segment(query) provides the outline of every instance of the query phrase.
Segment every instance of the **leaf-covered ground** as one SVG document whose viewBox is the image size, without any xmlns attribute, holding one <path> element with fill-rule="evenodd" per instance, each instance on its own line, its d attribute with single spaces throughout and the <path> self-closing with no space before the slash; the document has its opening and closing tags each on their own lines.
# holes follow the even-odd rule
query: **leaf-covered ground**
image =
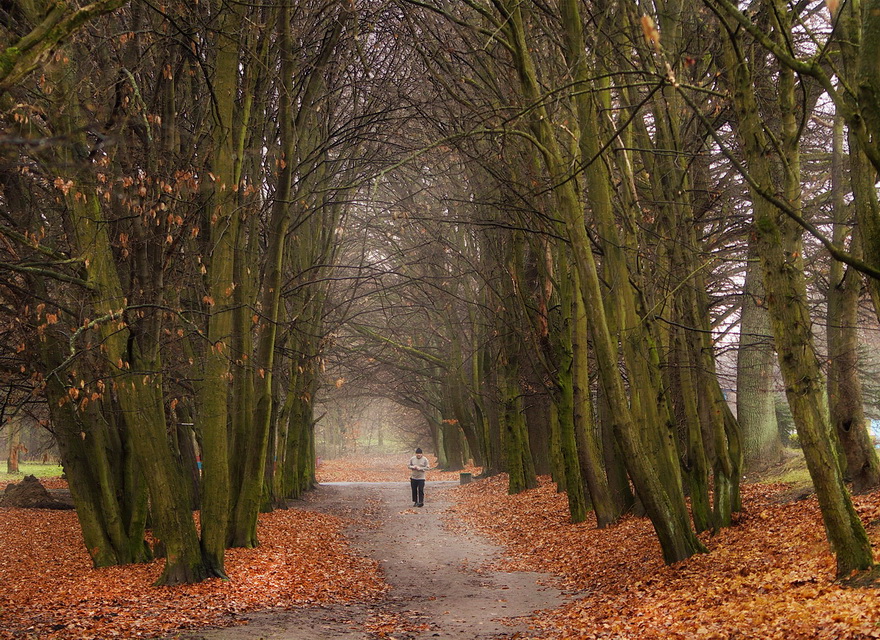
<svg viewBox="0 0 880 640">
<path fill-rule="evenodd" d="M 733 526 L 703 539 L 710 551 L 671 567 L 665 566 L 649 520 L 631 517 L 605 530 L 596 530 L 594 520 L 575 525 L 569 524 L 565 497 L 545 478 L 539 488 L 514 496 L 506 495 L 506 477 L 496 477 L 452 490 L 458 505 L 452 509 L 455 519 L 482 532 L 509 550 L 503 559 L 508 568 L 547 571 L 558 576 L 565 588 L 577 593 L 570 604 L 536 621 L 544 638 L 644 640 L 669 639 L 755 640 L 844 639 L 880 638 L 880 591 L 873 589 L 848 589 L 834 583 L 834 559 L 828 552 L 816 499 L 779 504 L 784 485 L 748 485 L 744 487 L 744 511 Z M 880 540 L 880 492 L 854 498 L 875 548 Z"/>
<path fill-rule="evenodd" d="M 338 482 L 342 481 L 359 482 L 409 482 L 409 471 L 407 465 L 412 453 L 349 457 L 332 460 L 319 460 L 316 474 L 319 482 Z M 475 477 L 482 469 L 469 466 L 460 471 L 448 472 L 436 469 L 437 461 L 435 457 L 428 455 L 430 469 L 426 475 L 427 481 L 459 481 L 461 471 L 470 473 Z"/>
<path fill-rule="evenodd" d="M 352 554 L 340 532 L 344 521 L 331 516 L 293 509 L 260 515 L 259 528 L 260 546 L 256 549 L 228 549 L 226 567 L 230 580 L 213 579 L 200 584 L 176 587 L 153 587 L 163 567 L 161 559 L 149 564 L 91 569 L 74 512 L 0 508 L 0 639 L 71 639 L 156 637 L 179 629 L 235 623 L 237 615 L 254 610 L 376 598 L 385 588 L 375 562 Z"/>
<path fill-rule="evenodd" d="M 880 638 L 880 590 L 847 588 L 834 583 L 834 558 L 829 554 L 815 498 L 782 504 L 784 485 L 745 485 L 744 510 L 733 526 L 703 539 L 710 551 L 672 567 L 664 566 L 649 520 L 631 517 L 600 531 L 592 520 L 576 525 L 569 524 L 565 499 L 546 478 L 539 488 L 512 497 L 506 494 L 506 477 L 501 476 L 443 490 L 454 504 L 447 512 L 448 525 L 482 532 L 505 549 L 503 568 L 545 571 L 554 575 L 572 598 L 563 608 L 536 616 L 534 629 L 543 638 L 638 640 L 674 639 L 757 640 L 855 639 Z M 296 508 L 260 516 L 260 548 L 228 550 L 227 568 L 231 579 L 173 588 L 151 586 L 161 571 L 161 562 L 93 570 L 84 550 L 74 512 L 0 508 L 0 639 L 132 638 L 166 636 L 181 628 L 235 623 L 245 612 L 347 601 L 379 601 L 386 588 L 375 562 L 352 553 L 341 533 L 345 520 Z M 408 454 L 323 462 L 318 472 L 321 481 L 406 482 Z M 875 547 L 880 541 L 880 494 L 854 498 Z M 403 628 L 380 609 L 364 629 L 379 637 Z M 458 473 L 431 472 L 428 480 L 458 480 Z M 64 486 L 58 480 L 45 482 L 51 489 Z"/>
</svg>

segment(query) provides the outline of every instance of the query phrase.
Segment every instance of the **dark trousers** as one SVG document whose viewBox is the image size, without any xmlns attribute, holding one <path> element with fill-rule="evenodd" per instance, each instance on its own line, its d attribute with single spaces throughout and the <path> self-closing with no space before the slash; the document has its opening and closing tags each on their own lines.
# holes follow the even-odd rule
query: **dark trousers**
<svg viewBox="0 0 880 640">
<path fill-rule="evenodd" d="M 424 493 L 425 479 L 411 479 L 412 499 L 414 503 L 421 504 L 424 502 Z"/>
</svg>

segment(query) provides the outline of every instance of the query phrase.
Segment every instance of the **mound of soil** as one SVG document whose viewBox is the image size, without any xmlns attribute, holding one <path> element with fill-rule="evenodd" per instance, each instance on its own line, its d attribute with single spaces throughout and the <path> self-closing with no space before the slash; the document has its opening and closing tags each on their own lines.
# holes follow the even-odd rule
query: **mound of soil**
<svg viewBox="0 0 880 640">
<path fill-rule="evenodd" d="M 20 483 L 7 485 L 4 493 L 0 500 L 0 507 L 26 508 L 37 509 L 72 509 L 73 505 L 68 502 L 54 498 L 34 475 L 27 475 Z"/>
</svg>

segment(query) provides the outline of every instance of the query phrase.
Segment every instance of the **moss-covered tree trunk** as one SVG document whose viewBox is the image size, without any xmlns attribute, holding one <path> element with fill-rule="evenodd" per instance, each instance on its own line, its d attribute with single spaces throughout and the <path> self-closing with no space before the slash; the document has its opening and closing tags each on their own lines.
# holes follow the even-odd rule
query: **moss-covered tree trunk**
<svg viewBox="0 0 880 640">
<path fill-rule="evenodd" d="M 42 67 L 56 52 L 61 44 L 90 22 L 127 4 L 129 0 L 96 0 L 84 6 L 71 5 L 63 2 L 52 2 L 48 0 L 44 2 L 22 2 L 15 6 L 15 10 L 33 14 L 29 16 L 33 27 L 27 34 L 21 34 L 18 41 L 5 44 L 0 59 L 0 97 L 29 74 Z"/>
<path fill-rule="evenodd" d="M 131 447 L 131 439 L 124 422 L 114 420 L 120 413 L 109 372 L 113 367 L 98 349 L 89 349 L 94 343 L 91 337 L 71 342 L 69 327 L 92 326 L 83 318 L 100 316 L 89 303 L 99 291 L 97 283 L 86 281 L 91 264 L 87 257 L 79 258 L 75 241 L 70 252 L 79 268 L 78 277 L 60 285 L 52 282 L 51 271 L 23 275 L 26 286 L 41 303 L 23 311 L 35 330 L 32 368 L 42 377 L 49 422 L 74 501 L 86 549 L 95 567 L 149 561 L 153 555 L 146 541 L 147 489 Z M 89 163 L 81 160 L 76 167 L 69 160 L 85 152 L 82 137 L 71 132 L 80 113 L 75 94 L 66 80 L 52 96 L 56 107 L 48 112 L 47 126 L 57 129 L 66 143 L 47 147 L 40 155 L 51 173 L 75 189 L 74 196 L 80 203 L 89 191 Z M 47 223 L 44 212 L 27 197 L 19 173 L 15 172 L 3 179 L 4 202 L 8 213 L 34 238 L 41 237 Z M 69 219 L 63 223 L 67 231 L 73 231 L 76 218 L 72 211 L 59 206 Z M 51 65 L 46 70 L 50 78 L 58 70 Z M 72 334 L 89 336 L 89 330 Z M 69 111 L 67 118 L 59 117 Z"/>
<path fill-rule="evenodd" d="M 502 376 L 502 422 L 506 467 L 509 477 L 508 490 L 509 494 L 515 494 L 537 486 L 537 481 L 529 447 L 528 431 L 524 414 L 522 393 L 518 380 L 518 370 L 508 363 Z"/>
<path fill-rule="evenodd" d="M 858 109 L 848 121 L 859 142 L 859 146 L 874 166 L 876 183 L 876 172 L 880 172 L 880 0 L 862 0 L 857 2 L 842 3 L 841 19 L 847 24 L 841 42 L 843 50 L 854 54 L 845 56 L 849 59 L 847 78 L 850 87 L 854 89 Z M 865 254 L 875 265 L 880 262 L 880 219 L 875 215 L 871 221 L 871 231 L 866 239 Z"/>
<path fill-rule="evenodd" d="M 202 434 L 203 492 L 201 516 L 202 523 L 201 542 L 203 556 L 210 572 L 225 577 L 224 561 L 230 518 L 230 453 L 228 439 L 228 400 L 230 385 L 230 361 L 233 356 L 234 302 L 234 264 L 240 219 L 237 196 L 239 182 L 236 170 L 234 122 L 239 70 L 239 44 L 236 37 L 240 33 L 241 17 L 237 9 L 231 9 L 218 3 L 216 9 L 219 20 L 213 78 L 213 108 L 211 169 L 213 180 L 205 182 L 209 197 L 206 252 L 202 259 L 205 266 L 208 311 L 207 342 L 204 358 L 204 373 L 198 389 L 198 418 Z"/>
<path fill-rule="evenodd" d="M 693 324 L 697 331 L 689 333 L 693 344 L 690 349 L 697 374 L 697 397 L 700 401 L 702 418 L 712 441 L 713 496 L 714 527 L 723 527 L 732 525 L 732 514 L 741 509 L 740 480 L 743 462 L 741 428 L 726 401 L 721 388 L 715 365 L 714 347 L 709 319 L 709 303 L 706 283 L 698 272 L 693 278 L 694 286 L 691 300 Z"/>
<path fill-rule="evenodd" d="M 880 6 L 876 0 L 841 3 L 835 17 L 835 31 L 840 52 L 840 66 L 838 72 L 842 78 L 842 95 L 836 103 L 837 112 L 846 120 L 847 128 L 849 183 L 857 223 L 856 232 L 864 261 L 875 269 L 880 268 L 880 204 L 876 188 L 880 167 L 880 110 L 877 100 L 880 90 L 877 75 L 879 69 L 880 41 L 877 30 L 880 23 L 877 13 Z M 867 283 L 876 314 L 880 317 L 880 279 L 868 278 Z M 835 186 L 835 196 L 841 187 Z"/>
<path fill-rule="evenodd" d="M 93 322 L 101 338 L 102 348 L 110 373 L 114 398 L 122 412 L 121 422 L 140 468 L 146 479 L 158 534 L 167 552 L 165 568 L 158 584 L 173 584 L 202 581 L 206 576 L 198 548 L 198 540 L 186 492 L 182 487 L 180 470 L 168 439 L 162 394 L 161 368 L 158 347 L 158 321 L 154 314 L 126 309 L 135 300 L 126 300 L 110 242 L 108 225 L 88 158 L 88 145 L 81 125 L 83 116 L 75 86 L 69 74 L 58 75 L 53 98 L 58 109 L 53 115 L 55 130 L 68 141 L 58 148 L 52 162 L 59 175 L 66 175 L 70 187 L 63 192 L 74 247 L 83 265 L 91 296 L 90 302 L 96 318 Z M 161 305 L 161 270 L 155 271 L 156 257 L 162 253 L 154 238 L 146 238 L 134 260 L 133 275 L 141 302 Z"/>
<path fill-rule="evenodd" d="M 529 433 L 525 415 L 524 396 L 521 381 L 523 374 L 520 368 L 520 361 L 523 345 L 517 328 L 521 319 L 519 315 L 521 309 L 518 293 L 524 281 L 522 261 L 524 246 L 522 235 L 514 231 L 512 236 L 505 246 L 505 265 L 507 273 L 504 284 L 509 294 L 506 300 L 500 301 L 501 310 L 499 314 L 502 334 L 501 351 L 497 365 L 497 376 L 500 399 L 499 417 L 504 455 L 504 468 L 508 474 L 508 492 L 513 495 L 537 485 L 529 443 Z"/>
<path fill-rule="evenodd" d="M 478 426 L 475 405 L 472 399 L 472 395 L 465 383 L 466 365 L 462 361 L 461 346 L 458 331 L 454 331 L 452 342 L 453 352 L 450 358 L 450 373 L 445 386 L 445 393 L 452 417 L 457 422 L 457 426 L 460 432 L 459 439 L 464 438 L 458 446 L 461 455 L 460 464 L 465 464 L 468 458 L 473 457 L 476 461 L 480 460 L 480 454 L 482 447 L 480 441 L 481 430 Z M 475 462 L 479 467 L 480 463 Z"/>
<path fill-rule="evenodd" d="M 497 386 L 497 370 L 493 365 L 494 360 L 491 354 L 488 341 L 477 347 L 477 355 L 474 359 L 472 375 L 477 398 L 476 403 L 479 413 L 483 454 L 483 476 L 490 476 L 499 473 L 503 470 L 503 458 L 498 403 L 491 401 L 495 396 L 495 390 Z"/>
<path fill-rule="evenodd" d="M 586 312 L 581 295 L 574 295 L 572 343 L 573 367 L 573 415 L 580 466 L 597 521 L 597 527 L 602 528 L 617 521 L 622 511 L 623 502 L 614 500 L 606 472 L 602 451 L 602 444 L 599 431 L 593 417 L 594 412 L 590 389 L 588 344 L 589 330 Z M 576 291 L 580 291 L 579 283 L 574 272 Z"/>
<path fill-rule="evenodd" d="M 68 381 L 64 378 L 65 345 L 49 333 L 40 343 L 40 353 L 47 373 L 45 392 L 56 444 L 74 502 L 86 549 L 95 568 L 134 562 L 146 562 L 152 559 L 152 553 L 145 539 L 147 508 L 146 484 L 124 434 L 109 433 L 117 427 L 105 419 L 101 406 L 108 406 L 113 412 L 114 403 L 111 395 L 80 410 L 71 400 Z"/>
<path fill-rule="evenodd" d="M 846 460 L 846 475 L 856 493 L 868 492 L 880 484 L 880 463 L 869 434 L 863 405 L 862 388 L 858 367 L 858 313 L 861 279 L 853 269 L 847 269 L 839 261 L 832 261 L 828 281 L 827 305 L 828 369 L 828 392 L 830 416 Z M 834 225 L 832 240 L 841 247 L 845 242 L 850 222 L 849 208 L 845 201 L 845 190 L 842 119 L 836 118 L 834 125 L 832 172 L 832 193 L 834 212 Z M 852 249 L 858 249 L 858 240 L 854 239 Z"/>
<path fill-rule="evenodd" d="M 639 255 L 635 234 L 622 232 L 620 227 L 634 229 L 632 218 L 638 212 L 637 195 L 621 188 L 625 221 L 622 225 L 615 218 L 611 190 L 612 181 L 604 162 L 592 160 L 600 155 L 600 116 L 596 98 L 591 92 L 577 91 L 574 98 L 578 119 L 580 161 L 585 164 L 586 199 L 595 222 L 603 255 L 602 262 L 604 281 L 608 288 L 607 305 L 609 328 L 619 339 L 629 380 L 629 405 L 634 418 L 642 427 L 639 431 L 646 451 L 650 451 L 661 481 L 668 484 L 667 491 L 671 494 L 682 494 L 682 484 L 674 431 L 660 368 L 659 343 L 654 314 L 643 311 L 651 306 L 643 291 L 633 285 L 641 277 L 638 268 L 630 265 L 628 255 Z M 582 24 L 578 4 L 570 0 L 560 0 L 560 7 L 565 37 L 564 53 L 574 80 L 586 86 L 591 82 L 581 30 Z M 626 160 L 618 162 L 622 185 L 634 182 L 632 162 Z M 609 92 L 605 89 L 596 93 L 607 101 Z M 604 89 L 601 82 L 591 84 Z"/>
<path fill-rule="evenodd" d="M 698 404 L 699 393 L 694 380 L 694 371 L 683 327 L 674 327 L 672 333 L 673 359 L 674 369 L 671 373 L 673 380 L 671 387 L 674 394 L 675 404 L 686 433 L 686 442 L 684 460 L 684 467 L 690 490 L 691 508 L 694 525 L 697 533 L 712 529 L 714 525 L 710 499 L 709 466 L 704 443 L 702 424 L 699 413 Z"/>
<path fill-rule="evenodd" d="M 575 383 L 577 371 L 574 361 L 575 355 L 573 344 L 576 322 L 575 318 L 576 308 L 574 299 L 580 296 L 580 290 L 576 287 L 578 280 L 569 276 L 568 261 L 565 256 L 566 247 L 561 247 L 558 264 L 562 277 L 556 279 L 561 314 L 559 325 L 551 334 L 555 334 L 556 345 L 555 356 L 557 388 L 554 395 L 558 425 L 559 444 L 564 482 L 564 487 L 567 494 L 571 522 L 583 522 L 587 515 L 586 496 L 584 492 L 584 480 L 578 448 L 575 408 Z"/>
<path fill-rule="evenodd" d="M 273 411 L 276 342 L 281 311 L 281 291 L 287 232 L 291 217 L 290 199 L 294 168 L 294 141 L 291 104 L 293 73 L 290 30 L 290 7 L 282 3 L 274 13 L 280 64 L 280 76 L 278 94 L 278 145 L 274 162 L 277 172 L 277 179 L 268 227 L 268 242 L 258 309 L 257 320 L 257 347 L 248 370 L 253 393 L 252 412 L 247 415 L 247 428 L 237 433 L 235 466 L 239 468 L 240 482 L 233 485 L 229 542 L 232 547 L 254 547 L 258 546 L 257 521 L 263 499 L 263 487 Z"/>
<path fill-rule="evenodd" d="M 316 369 L 319 365 L 316 357 L 307 355 L 317 351 L 317 347 L 309 342 L 318 340 L 319 334 L 313 332 L 318 329 L 318 325 L 310 325 L 314 329 L 305 336 L 293 331 L 288 336 L 287 348 L 292 353 L 299 354 L 289 361 L 289 384 L 284 390 L 284 408 L 278 413 L 279 419 L 286 421 L 286 443 L 279 443 L 279 447 L 283 446 L 283 454 L 277 468 L 283 476 L 280 482 L 282 498 L 296 498 L 312 487 L 315 480 L 315 454 L 313 409 L 314 397 L 319 381 Z M 322 312 L 320 304 L 310 310 L 319 317 Z M 306 325 L 310 320 L 306 317 L 302 319 Z"/>
<path fill-rule="evenodd" d="M 540 148 L 547 172 L 552 182 L 557 214 L 564 222 L 562 229 L 571 245 L 592 330 L 600 377 L 611 407 L 615 432 L 620 440 L 629 473 L 657 533 L 665 561 L 672 563 L 705 550 L 693 531 L 679 482 L 668 474 L 678 474 L 677 466 L 671 469 L 665 453 L 649 458 L 642 440 L 642 433 L 656 433 L 657 424 L 636 424 L 618 367 L 617 350 L 608 328 L 603 291 L 591 246 L 584 224 L 582 209 L 554 133 L 549 113 L 543 106 L 535 68 L 528 45 L 520 6 L 509 3 L 498 3 L 504 7 L 504 31 L 510 42 L 510 50 L 526 103 L 535 106 L 530 112 L 531 130 Z M 677 484 L 679 491 L 672 490 Z"/>
<path fill-rule="evenodd" d="M 785 68 L 780 71 L 778 86 L 780 118 L 778 155 L 768 154 L 771 145 L 764 130 L 747 61 L 739 56 L 734 44 L 728 41 L 725 45 L 725 61 L 737 118 L 737 131 L 754 185 L 752 189 L 756 246 L 762 266 L 773 332 L 786 393 L 811 477 L 816 490 L 828 539 L 837 559 L 837 575 L 843 577 L 853 571 L 867 569 L 873 565 L 871 545 L 847 491 L 836 449 L 828 411 L 825 384 L 814 345 L 804 277 L 801 229 L 763 195 L 781 193 L 788 205 L 800 210 L 800 178 L 794 74 Z M 773 19 L 773 30 L 776 39 L 786 39 L 790 33 L 785 6 L 779 5 Z"/>
</svg>

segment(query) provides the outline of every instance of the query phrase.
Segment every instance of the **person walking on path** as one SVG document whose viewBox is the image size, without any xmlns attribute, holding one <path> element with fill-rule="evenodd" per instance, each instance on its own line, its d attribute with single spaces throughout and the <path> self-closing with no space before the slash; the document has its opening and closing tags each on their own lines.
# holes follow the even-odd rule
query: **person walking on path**
<svg viewBox="0 0 880 640">
<path fill-rule="evenodd" d="M 416 448 L 414 456 L 410 458 L 408 466 L 410 470 L 410 479 L 412 494 L 413 506 L 418 507 L 423 507 L 424 501 L 425 474 L 429 466 L 428 459 L 423 456 L 422 448 Z"/>
</svg>

